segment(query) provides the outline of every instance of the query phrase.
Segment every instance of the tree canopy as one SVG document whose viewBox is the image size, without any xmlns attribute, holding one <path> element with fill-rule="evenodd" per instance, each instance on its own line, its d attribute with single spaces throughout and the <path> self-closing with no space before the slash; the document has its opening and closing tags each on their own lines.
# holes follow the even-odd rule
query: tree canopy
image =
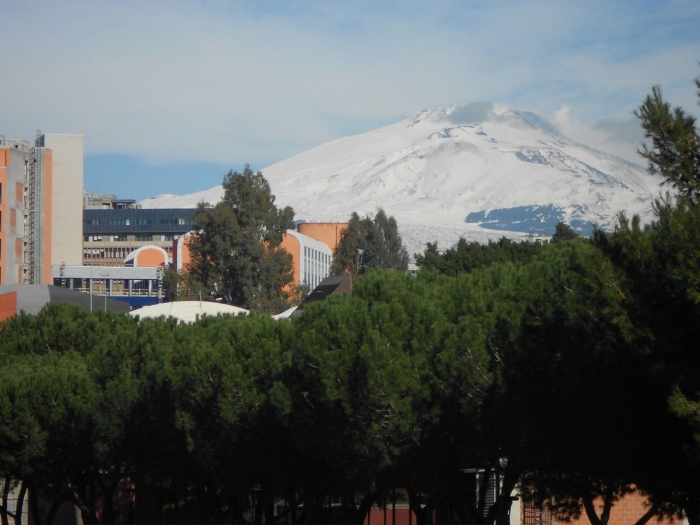
<svg viewBox="0 0 700 525">
<path fill-rule="evenodd" d="M 502 262 L 525 263 L 530 261 L 541 252 L 542 245 L 539 241 L 533 242 L 517 242 L 502 236 L 498 241 L 489 240 L 486 245 L 475 241 L 470 242 L 461 237 L 455 246 L 441 253 L 438 249 L 437 243 L 428 243 L 425 252 L 421 254 L 415 254 L 416 263 L 421 269 L 436 271 L 446 275 L 455 276 L 464 272 L 468 273 L 493 264 Z"/>
<path fill-rule="evenodd" d="M 275 198 L 261 172 L 254 172 L 246 165 L 243 174 L 232 171 L 226 175 L 223 182 L 224 198 L 213 207 L 207 204 L 200 204 L 193 220 L 193 229 L 197 232 L 189 244 L 192 259 L 189 265 L 185 284 L 190 295 L 200 293 L 209 298 L 216 298 L 243 308 L 267 311 L 278 311 L 286 305 L 287 297 L 285 286 L 293 281 L 291 255 L 280 247 L 284 232 L 293 227 L 293 211 L 289 206 L 279 210 L 274 204 Z"/>
<path fill-rule="evenodd" d="M 380 268 L 404 271 L 408 268 L 409 257 L 401 239 L 396 221 L 393 216 L 387 216 L 381 207 L 373 217 L 360 218 L 357 213 L 353 213 L 350 219 L 348 227 L 343 232 L 334 254 L 331 273 L 336 276 L 347 272 L 353 276 L 364 274 L 369 268 Z"/>
<path fill-rule="evenodd" d="M 682 196 L 697 204 L 700 197 L 700 134 L 696 126 L 696 119 L 680 107 L 672 107 L 670 103 L 664 100 L 660 86 L 655 86 L 635 113 L 641 122 L 646 138 L 651 140 L 651 144 L 643 144 L 639 152 L 648 162 L 649 172 L 663 176 L 666 183 L 672 186 Z M 694 82 L 700 90 L 700 77 Z"/>
<path fill-rule="evenodd" d="M 451 277 L 423 271 L 416 277 L 395 271 L 369 271 L 356 279 L 352 295 L 336 295 L 323 302 L 309 304 L 301 316 L 281 323 L 259 314 L 243 318 L 206 318 L 188 326 L 161 319 L 136 321 L 127 316 L 52 305 L 37 316 L 22 315 L 0 324 L 0 475 L 57 505 L 67 500 L 80 509 L 85 523 L 96 523 L 103 498 L 114 494 L 121 479 L 133 479 L 139 489 L 139 523 L 175 518 L 182 500 L 204 521 L 269 523 L 279 518 L 281 499 L 296 518 L 315 524 L 336 520 L 353 525 L 363 524 L 372 505 L 401 493 L 420 525 L 506 523 L 516 483 L 528 500 L 557 502 L 560 515 L 576 515 L 596 497 L 611 495 L 610 502 L 635 489 L 656 497 L 649 517 L 680 508 L 679 481 L 664 489 L 653 479 L 670 479 L 669 468 L 681 465 L 671 452 L 683 450 L 670 430 L 676 420 L 667 409 L 660 382 L 642 355 L 627 343 L 625 295 L 620 293 L 619 270 L 586 238 L 547 246 L 528 263 L 496 263 Z M 495 504 L 475 495 L 477 484 L 484 495 L 495 476 L 501 481 Z"/>
<path fill-rule="evenodd" d="M 279 323 L 258 312 L 244 318 L 205 318 L 188 326 L 164 319 L 151 320 L 63 305 L 49 305 L 36 316 L 21 314 L 0 324 L 0 518 L 20 523 L 20 511 L 10 509 L 10 488 L 27 496 L 34 524 L 51 524 L 61 503 L 73 504 L 86 524 L 113 523 L 125 517 L 118 503 L 121 483 L 133 483 L 138 493 L 135 523 L 266 523 L 362 525 L 374 504 L 400 501 L 420 525 L 506 525 L 515 488 L 525 504 L 546 506 L 564 520 L 585 515 L 592 525 L 607 525 L 615 502 L 634 491 L 647 497 L 649 505 L 636 519 L 642 525 L 655 517 L 687 518 L 691 525 L 700 525 L 700 261 L 700 211 L 691 177 L 683 176 L 678 195 L 661 197 L 656 203 L 656 222 L 646 226 L 621 214 L 613 232 L 595 231 L 593 240 L 573 237 L 562 227 L 559 242 L 527 245 L 503 240 L 479 247 L 465 241 L 443 255 L 430 245 L 420 261 L 423 269 L 416 277 L 371 266 L 367 261 L 393 261 L 375 239 L 394 239 L 381 228 L 395 229 L 395 222 L 383 214 L 373 234 L 374 221 L 354 215 L 346 237 L 346 270 L 358 274 L 351 294 L 334 294 L 325 301 L 308 304 L 300 316 Z M 230 174 L 230 198 L 220 206 L 200 209 L 200 273 L 196 274 L 213 296 L 231 293 L 244 270 L 235 267 L 236 242 L 257 242 L 253 257 L 278 247 L 278 229 L 292 214 L 275 210 L 262 178 Z M 263 197 L 260 209 L 236 214 L 260 190 Z M 248 284 L 249 298 L 261 301 L 260 285 Z M 681 171 L 670 169 L 669 182 Z M 682 155 L 697 156 L 692 147 Z M 684 157 L 676 165 L 693 164 Z"/>
</svg>

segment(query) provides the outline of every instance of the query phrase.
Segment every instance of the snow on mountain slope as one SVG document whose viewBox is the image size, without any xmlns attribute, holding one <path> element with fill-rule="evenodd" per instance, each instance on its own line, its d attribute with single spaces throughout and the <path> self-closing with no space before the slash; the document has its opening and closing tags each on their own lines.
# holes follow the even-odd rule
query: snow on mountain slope
<svg viewBox="0 0 700 525">
<path fill-rule="evenodd" d="M 593 223 L 608 228 L 621 209 L 650 220 L 652 199 L 658 194 L 660 179 L 649 175 L 640 167 L 573 141 L 557 133 L 549 124 L 533 114 L 491 107 L 485 118 L 470 119 L 461 105 L 445 110 L 423 111 L 401 122 L 370 132 L 333 141 L 290 158 L 262 170 L 276 196 L 278 205 L 294 207 L 296 218 L 311 221 L 346 221 L 354 210 L 361 215 L 375 212 L 379 206 L 396 217 L 409 253 L 423 251 L 426 242 L 438 241 L 440 249 L 449 248 L 460 236 L 481 241 L 502 236 L 550 235 L 559 219 L 588 234 Z M 214 203 L 219 201 L 223 193 L 221 186 L 184 196 L 163 195 L 142 201 L 143 208 L 194 207 L 201 201 Z"/>
</svg>

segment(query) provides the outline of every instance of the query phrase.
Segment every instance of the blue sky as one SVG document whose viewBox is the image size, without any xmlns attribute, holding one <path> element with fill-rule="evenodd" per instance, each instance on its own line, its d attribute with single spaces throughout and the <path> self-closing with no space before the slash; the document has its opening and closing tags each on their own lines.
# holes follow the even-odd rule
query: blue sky
<svg viewBox="0 0 700 525">
<path fill-rule="evenodd" d="M 658 0 L 565 2 L 550 0 L 433 0 L 283 1 L 261 0 L 61 0 L 25 0 L 21 2 L 0 1 L 0 40 L 4 49 L 0 77 L 0 135 L 30 140 L 37 131 L 85 134 L 85 189 L 117 194 L 121 197 L 141 199 L 161 193 L 187 193 L 215 186 L 229 169 L 241 169 L 245 162 L 258 169 L 330 140 L 395 122 L 419 110 L 479 101 L 493 101 L 513 108 L 539 112 L 568 135 L 631 160 L 642 135 L 631 114 L 654 84 L 661 84 L 668 100 L 698 114 L 693 79 L 700 74 L 700 3 L 695 0 Z"/>
</svg>

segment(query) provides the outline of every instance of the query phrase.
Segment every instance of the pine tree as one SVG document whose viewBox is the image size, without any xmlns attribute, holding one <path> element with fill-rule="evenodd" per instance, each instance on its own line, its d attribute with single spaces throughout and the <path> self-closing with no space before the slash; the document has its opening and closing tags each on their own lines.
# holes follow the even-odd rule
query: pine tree
<svg viewBox="0 0 700 525">
<path fill-rule="evenodd" d="M 645 132 L 645 138 L 651 139 L 651 147 L 644 143 L 638 153 L 648 160 L 649 173 L 662 175 L 670 185 L 678 191 L 680 195 L 697 204 L 700 197 L 700 135 L 695 125 L 696 119 L 679 107 L 672 108 L 663 98 L 660 86 L 655 86 L 642 104 L 635 112 Z M 700 77 L 695 82 L 700 89 Z"/>
<path fill-rule="evenodd" d="M 656 381 L 663 386 L 660 400 L 688 424 L 680 427 L 666 424 L 664 438 L 666 463 L 674 466 L 673 476 L 662 476 L 655 471 L 643 485 L 646 490 L 666 504 L 681 508 L 692 525 L 700 524 L 700 471 L 697 466 L 700 455 L 700 419 L 697 409 L 700 405 L 700 361 L 697 353 L 700 321 L 700 154 L 700 134 L 695 124 L 695 119 L 679 107 L 672 108 L 662 97 L 661 89 L 656 86 L 635 113 L 651 143 L 642 147 L 639 152 L 648 161 L 650 173 L 659 174 L 676 190 L 676 195 L 664 194 L 655 203 L 656 221 L 643 228 L 638 217 L 628 218 L 622 213 L 612 233 L 595 232 L 594 242 L 603 249 L 621 273 L 617 283 L 625 310 L 618 320 L 627 340 L 645 360 Z M 694 432 L 696 442 L 694 447 L 690 445 Z M 700 88 L 700 78 L 694 82 Z"/>
</svg>

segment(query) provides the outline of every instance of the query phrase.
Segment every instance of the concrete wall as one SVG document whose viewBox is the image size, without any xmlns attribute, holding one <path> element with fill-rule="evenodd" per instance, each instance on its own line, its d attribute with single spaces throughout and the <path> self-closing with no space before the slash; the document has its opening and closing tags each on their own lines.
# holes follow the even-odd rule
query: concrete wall
<svg viewBox="0 0 700 525">
<path fill-rule="evenodd" d="M 335 252 L 336 247 L 340 240 L 343 231 L 348 228 L 348 223 L 302 223 L 297 226 L 297 231 L 302 234 L 324 243 L 330 248 L 331 252 Z"/>
<path fill-rule="evenodd" d="M 136 250 L 129 256 L 133 256 L 132 262 L 134 267 L 148 267 L 157 268 L 168 264 L 168 254 L 163 248 L 152 245 L 147 245 Z"/>
<path fill-rule="evenodd" d="M 289 293 L 293 292 L 294 288 L 300 285 L 301 281 L 301 246 L 299 240 L 295 237 L 288 234 L 284 234 L 280 247 L 282 248 L 292 255 L 293 263 L 293 282 L 286 286 L 286 291 Z"/>
<path fill-rule="evenodd" d="M 191 253 L 188 246 L 189 240 L 192 236 L 194 232 L 188 232 L 173 242 L 173 268 L 178 272 L 182 272 L 187 271 L 187 267 L 191 260 Z"/>
<path fill-rule="evenodd" d="M 9 292 L 11 293 L 0 294 L 0 322 L 4 320 L 14 316 L 17 312 L 17 292 Z"/>
<path fill-rule="evenodd" d="M 26 168 L 30 158 L 28 143 L 21 141 L 5 141 L 0 147 L 0 182 L 2 186 L 0 208 L 0 284 L 19 284 L 23 283 L 24 259 L 24 184 L 26 176 Z"/>
<path fill-rule="evenodd" d="M 310 237 L 293 230 L 288 230 L 283 236 L 283 240 L 280 246 L 292 255 L 293 260 L 294 282 L 295 285 L 304 284 L 309 285 L 313 290 L 321 281 L 321 280 L 329 275 L 332 256 L 332 251 L 328 245 L 322 241 Z M 294 238 L 296 242 L 292 241 L 290 237 Z"/>
<path fill-rule="evenodd" d="M 44 134 L 42 138 L 42 145 L 52 150 L 51 219 L 51 265 L 82 265 L 83 179 L 83 162 L 84 140 L 83 135 L 73 134 Z"/>
<path fill-rule="evenodd" d="M 42 272 L 41 281 L 34 284 L 52 284 L 53 280 L 51 273 L 51 268 L 53 245 L 53 233 L 54 228 L 52 224 L 53 206 L 53 152 L 47 149 L 43 149 L 43 193 L 43 214 L 41 219 L 42 229 L 41 245 L 42 259 Z"/>
</svg>

